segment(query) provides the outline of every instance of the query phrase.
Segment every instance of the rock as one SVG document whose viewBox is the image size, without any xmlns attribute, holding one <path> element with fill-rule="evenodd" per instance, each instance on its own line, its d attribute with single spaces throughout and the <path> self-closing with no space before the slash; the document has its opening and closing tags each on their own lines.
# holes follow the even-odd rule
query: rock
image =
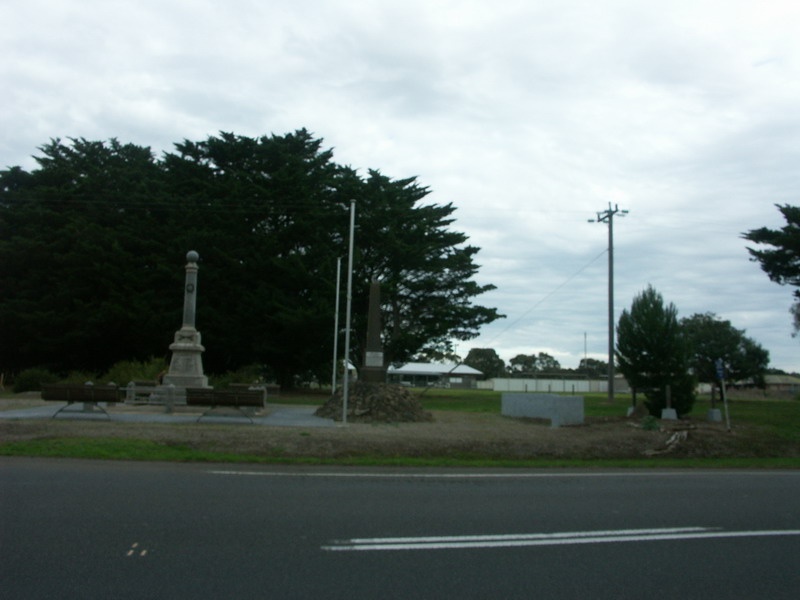
<svg viewBox="0 0 800 600">
<path fill-rule="evenodd" d="M 419 401 L 407 388 L 397 385 L 391 385 L 383 383 L 372 383 L 360 381 L 355 383 L 349 391 L 348 398 L 348 421 L 369 423 L 374 422 L 387 423 L 432 421 L 432 415 L 424 410 Z M 342 392 L 338 392 L 314 413 L 318 416 L 333 419 L 338 421 L 342 421 Z"/>
</svg>

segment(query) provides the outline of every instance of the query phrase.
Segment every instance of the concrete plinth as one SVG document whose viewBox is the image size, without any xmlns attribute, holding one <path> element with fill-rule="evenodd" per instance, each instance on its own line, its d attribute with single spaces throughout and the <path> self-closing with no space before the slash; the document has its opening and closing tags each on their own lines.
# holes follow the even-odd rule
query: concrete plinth
<svg viewBox="0 0 800 600">
<path fill-rule="evenodd" d="M 540 418 L 550 419 L 552 427 L 558 427 L 562 425 L 578 425 L 584 423 L 584 398 L 580 396 L 561 396 L 549 394 L 503 393 L 501 397 L 501 412 L 502 416 L 517 417 Z"/>
<path fill-rule="evenodd" d="M 663 408 L 661 414 L 661 420 L 677 420 L 678 418 L 676 410 L 672 408 Z"/>
</svg>

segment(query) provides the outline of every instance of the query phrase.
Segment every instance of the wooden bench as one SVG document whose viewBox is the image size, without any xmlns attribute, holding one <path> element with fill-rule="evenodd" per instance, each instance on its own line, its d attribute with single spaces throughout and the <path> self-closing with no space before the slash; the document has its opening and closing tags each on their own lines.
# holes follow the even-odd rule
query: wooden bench
<svg viewBox="0 0 800 600">
<path fill-rule="evenodd" d="M 217 390 L 212 388 L 186 388 L 186 402 L 188 406 L 206 406 L 210 408 L 199 417 L 198 421 L 216 409 L 221 408 L 233 408 L 253 422 L 252 416 L 245 411 L 243 407 L 262 408 L 266 405 L 266 390 L 262 388 L 253 388 L 244 389 L 234 388 Z"/>
<path fill-rule="evenodd" d="M 42 384 L 41 398 L 46 401 L 53 401 L 66 402 L 65 406 L 59 409 L 53 416 L 54 418 L 65 409 L 74 403 L 83 403 L 83 409 L 79 412 L 90 413 L 99 412 L 109 416 L 106 410 L 98 404 L 102 402 L 111 404 L 120 401 L 120 389 L 114 385 L 66 384 Z"/>
</svg>

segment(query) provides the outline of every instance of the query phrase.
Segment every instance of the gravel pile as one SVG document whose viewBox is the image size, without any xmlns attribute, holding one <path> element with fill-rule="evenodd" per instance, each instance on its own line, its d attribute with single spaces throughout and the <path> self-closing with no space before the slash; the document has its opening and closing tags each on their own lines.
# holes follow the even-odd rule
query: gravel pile
<svg viewBox="0 0 800 600">
<path fill-rule="evenodd" d="M 432 420 L 431 414 L 425 411 L 416 397 L 407 389 L 401 386 L 378 383 L 357 382 L 349 388 L 348 399 L 348 421 L 372 423 L 423 422 Z M 342 395 L 340 390 L 314 413 L 318 416 L 333 419 L 338 421 L 342 421 Z"/>
</svg>

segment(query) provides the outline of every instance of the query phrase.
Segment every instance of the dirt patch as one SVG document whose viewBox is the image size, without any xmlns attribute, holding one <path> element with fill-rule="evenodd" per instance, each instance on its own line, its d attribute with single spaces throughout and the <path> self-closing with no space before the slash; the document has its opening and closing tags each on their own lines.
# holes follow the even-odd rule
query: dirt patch
<svg viewBox="0 0 800 600">
<path fill-rule="evenodd" d="M 228 452 L 269 457 L 300 457 L 339 458 L 365 456 L 390 457 L 434 457 L 508 459 L 626 459 L 653 457 L 798 457 L 800 453 L 796 443 L 766 437 L 759 428 L 742 426 L 729 433 L 722 424 L 686 421 L 662 423 L 663 430 L 644 430 L 639 421 L 622 418 L 586 418 L 586 425 L 554 428 L 540 421 L 506 418 L 497 414 L 433 411 L 429 422 L 385 424 L 350 423 L 346 427 L 312 428 L 241 425 L 197 424 L 155 424 L 55 419 L 0 421 L 0 442 L 63 438 L 105 438 L 136 439 L 212 452 Z M 21 408 L 18 398 L 11 401 L 0 400 L 0 409 Z M 119 406 L 113 410 L 142 410 L 135 407 Z M 31 399 L 29 406 L 42 403 Z"/>
</svg>

